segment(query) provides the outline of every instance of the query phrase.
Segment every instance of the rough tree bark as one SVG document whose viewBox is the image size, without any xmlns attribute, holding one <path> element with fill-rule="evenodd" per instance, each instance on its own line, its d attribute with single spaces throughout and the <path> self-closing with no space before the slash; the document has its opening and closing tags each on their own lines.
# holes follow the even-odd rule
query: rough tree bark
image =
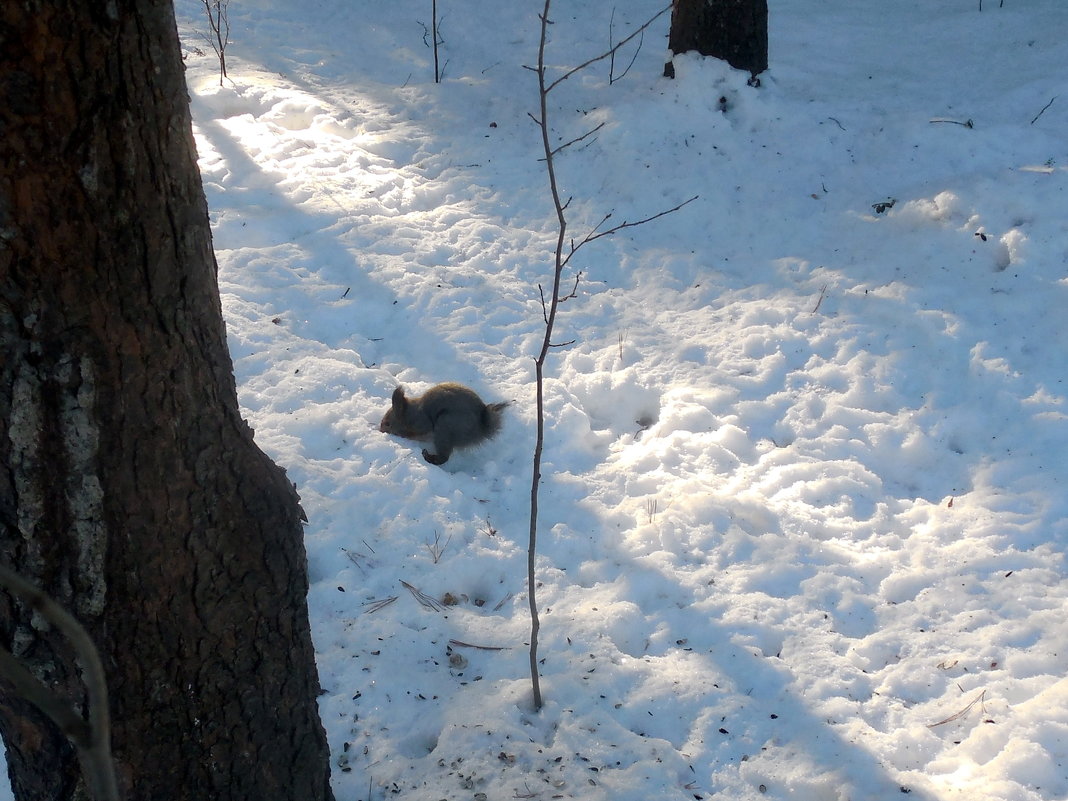
<svg viewBox="0 0 1068 801">
<path fill-rule="evenodd" d="M 0 558 L 40 586 L 79 618 L 101 650 L 111 695 L 114 758 L 125 799 L 330 800 L 328 750 L 315 703 L 319 689 L 308 625 L 306 565 L 298 498 L 283 472 L 258 450 L 240 414 L 225 337 L 206 207 L 198 171 L 174 16 L 169 0 L 30 0 L 0 3 L 0 422 Z M 16 798 L 55 801 L 83 797 L 73 751 L 47 718 L 0 687 L 0 723 Z M 77 665 L 65 645 L 20 603 L 1 595 L 0 639 L 48 685 L 84 705 Z"/>
<path fill-rule="evenodd" d="M 747 70 L 754 76 L 768 68 L 768 11 L 767 0 L 673 0 L 669 40 L 669 49 L 675 54 L 696 50 L 703 55 L 721 58 L 737 69 Z M 674 77 L 673 65 L 669 61 L 665 66 L 665 76 Z"/>
</svg>

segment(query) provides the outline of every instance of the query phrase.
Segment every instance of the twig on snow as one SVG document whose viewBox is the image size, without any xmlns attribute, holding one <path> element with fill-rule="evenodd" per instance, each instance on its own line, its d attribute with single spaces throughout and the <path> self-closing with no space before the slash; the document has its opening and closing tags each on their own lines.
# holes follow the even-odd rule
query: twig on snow
<svg viewBox="0 0 1068 801">
<path fill-rule="evenodd" d="M 376 612 L 385 607 L 391 604 L 397 600 L 397 596 L 391 596 L 384 599 L 373 600 L 365 603 L 365 613 L 370 614 Z"/>
<path fill-rule="evenodd" d="M 449 645 L 456 647 L 462 647 L 490 651 L 501 651 L 510 649 L 506 646 L 490 646 L 474 644 L 452 639 L 449 640 Z"/>
<path fill-rule="evenodd" d="M 968 119 L 963 121 L 947 118 L 933 118 L 928 121 L 931 123 L 941 123 L 954 124 L 971 129 L 975 127 L 972 119 Z"/>
<path fill-rule="evenodd" d="M 959 719 L 965 716 L 976 704 L 984 701 L 986 690 L 984 689 L 969 703 L 960 711 L 938 722 L 926 725 L 930 729 Z"/>
<path fill-rule="evenodd" d="M 1053 103 L 1057 98 L 1055 95 L 1038 113 L 1029 123 L 1033 125 L 1037 120 Z"/>
<path fill-rule="evenodd" d="M 433 611 L 439 612 L 443 610 L 444 606 L 434 598 L 424 593 L 419 589 L 403 580 L 399 581 L 413 596 L 423 607 Z"/>
<path fill-rule="evenodd" d="M 814 307 L 810 313 L 815 314 L 819 309 L 825 296 L 827 289 L 827 285 L 824 285 L 821 289 L 819 297 Z"/>
</svg>

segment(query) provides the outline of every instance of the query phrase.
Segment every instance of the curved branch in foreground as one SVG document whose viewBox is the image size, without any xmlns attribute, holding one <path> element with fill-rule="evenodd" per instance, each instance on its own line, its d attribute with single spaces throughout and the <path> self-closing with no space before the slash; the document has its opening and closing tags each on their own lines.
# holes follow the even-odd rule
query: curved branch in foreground
<svg viewBox="0 0 1068 801">
<path fill-rule="evenodd" d="M 98 801 L 120 801 L 110 747 L 110 725 L 105 674 L 99 654 L 88 633 L 80 623 L 48 595 L 4 565 L 0 565 L 0 585 L 27 602 L 31 608 L 67 637 L 79 657 L 88 694 L 89 718 L 87 722 L 79 715 L 72 705 L 47 688 L 35 677 L 8 651 L 0 648 L 0 675 L 10 681 L 18 693 L 45 713 L 74 744 L 78 752 L 83 776 L 92 797 Z"/>
</svg>

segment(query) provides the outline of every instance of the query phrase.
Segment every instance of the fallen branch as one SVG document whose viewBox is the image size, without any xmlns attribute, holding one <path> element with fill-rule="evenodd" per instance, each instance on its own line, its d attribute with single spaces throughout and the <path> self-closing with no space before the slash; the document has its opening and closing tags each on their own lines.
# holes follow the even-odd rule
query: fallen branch
<svg viewBox="0 0 1068 801">
<path fill-rule="evenodd" d="M 398 596 L 392 596 L 382 599 L 369 601 L 364 604 L 366 613 L 370 614 L 378 611 L 396 601 Z"/>
<path fill-rule="evenodd" d="M 488 646 L 469 643 L 453 639 L 449 639 L 449 645 L 456 647 L 462 647 L 490 651 L 500 651 L 507 650 L 510 648 L 503 646 Z"/>
<path fill-rule="evenodd" d="M 959 125 L 971 129 L 975 128 L 973 120 L 969 119 L 963 121 L 947 118 L 933 118 L 928 121 L 931 123 L 943 123 Z"/>
<path fill-rule="evenodd" d="M 400 582 L 413 596 L 423 607 L 436 612 L 444 611 L 444 606 L 434 598 L 424 593 L 417 588 L 401 579 Z"/>
<path fill-rule="evenodd" d="M 1037 120 L 1053 103 L 1056 100 L 1057 96 L 1054 96 L 1038 113 L 1029 123 L 1033 125 Z"/>
<path fill-rule="evenodd" d="M 816 303 L 814 307 L 810 313 L 815 314 L 819 309 L 825 296 L 827 288 L 827 285 L 824 285 L 821 289 L 820 294 Z"/>
<path fill-rule="evenodd" d="M 984 701 L 985 697 L 985 690 L 983 690 L 969 703 L 960 711 L 942 720 L 932 724 L 927 725 L 928 728 L 933 728 L 959 719 L 965 716 L 976 704 Z"/>
</svg>

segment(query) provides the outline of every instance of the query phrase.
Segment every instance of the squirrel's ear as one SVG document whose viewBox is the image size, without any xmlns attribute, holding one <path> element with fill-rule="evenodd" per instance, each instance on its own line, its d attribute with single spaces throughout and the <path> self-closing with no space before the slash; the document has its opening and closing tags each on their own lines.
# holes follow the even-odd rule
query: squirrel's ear
<svg viewBox="0 0 1068 801">
<path fill-rule="evenodd" d="M 407 400 L 404 393 L 404 389 L 402 386 L 398 386 L 394 391 L 392 395 L 392 408 L 397 412 L 403 411 L 407 405 Z"/>
</svg>

